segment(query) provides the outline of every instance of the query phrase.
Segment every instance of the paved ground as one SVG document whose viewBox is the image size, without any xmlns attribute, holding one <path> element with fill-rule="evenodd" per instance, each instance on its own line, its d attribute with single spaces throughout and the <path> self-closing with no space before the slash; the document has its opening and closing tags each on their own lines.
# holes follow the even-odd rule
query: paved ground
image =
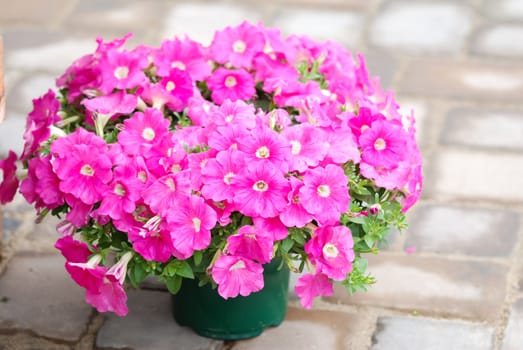
<svg viewBox="0 0 523 350">
<path fill-rule="evenodd" d="M 32 211 L 20 200 L 4 208 L 4 258 L 0 262 L 0 349 L 234 349 L 504 349 L 523 349 L 523 46 L 523 0 L 400 1 L 354 0 L 206 1 L 0 0 L 0 29 L 5 37 L 8 104 L 8 119 L 0 127 L 0 152 L 21 147 L 21 132 L 31 99 L 43 92 L 74 58 L 93 49 L 95 34 L 109 39 L 134 30 L 134 41 L 158 45 L 162 38 L 186 32 L 198 40 L 209 41 L 212 30 L 247 19 L 281 27 L 287 33 L 304 33 L 318 39 L 333 38 L 366 55 L 373 74 L 381 76 L 383 84 L 396 90 L 403 108 L 416 108 L 420 127 L 419 138 L 425 158 L 426 190 L 418 207 L 412 212 L 409 233 L 392 239 L 390 249 L 371 261 L 371 270 L 380 282 L 367 294 L 348 298 L 340 289 L 333 298 L 317 303 L 312 311 L 302 311 L 292 299 L 286 323 L 253 340 L 225 344 L 201 338 L 171 322 L 168 293 L 152 289 L 130 293 L 130 315 L 126 318 L 97 314 L 83 302 L 82 291 L 74 286 L 63 271 L 62 260 L 53 250 L 53 223 L 32 224 Z M 404 250 L 415 246 L 415 253 L 407 254 Z"/>
</svg>

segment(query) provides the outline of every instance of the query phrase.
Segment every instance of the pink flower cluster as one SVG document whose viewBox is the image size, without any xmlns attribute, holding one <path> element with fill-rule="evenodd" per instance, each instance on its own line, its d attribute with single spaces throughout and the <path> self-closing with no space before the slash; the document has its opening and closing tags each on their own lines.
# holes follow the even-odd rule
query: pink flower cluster
<svg viewBox="0 0 523 350">
<path fill-rule="evenodd" d="M 66 94 L 58 98 L 52 90 L 34 101 L 34 109 L 28 116 L 24 151 L 20 159 L 27 163 L 27 178 L 21 183 L 20 191 L 40 212 L 67 207 L 67 214 L 59 229 L 63 236 L 57 244 L 67 258 L 66 268 L 76 282 L 86 289 L 86 300 L 100 310 L 126 314 L 125 294 L 121 288 L 130 256 L 125 256 L 109 270 L 99 265 L 100 258 L 71 236 L 87 225 L 112 225 L 118 230 L 126 233 L 134 251 L 146 260 L 164 263 L 173 258 L 183 260 L 210 246 L 213 228 L 226 226 L 235 211 L 252 218 L 252 224 L 244 225 L 227 237 L 223 250 L 208 268 L 223 298 L 246 296 L 263 288 L 263 264 L 272 261 L 275 243 L 288 237 L 288 228 L 312 227 L 312 238 L 303 246 L 313 270 L 299 279 L 296 291 L 305 307 L 310 307 L 315 296 L 333 294 L 332 281 L 343 281 L 351 271 L 354 258 L 352 234 L 348 228 L 340 224 L 340 216 L 350 208 L 349 182 L 342 166 L 349 162 L 358 165 L 362 176 L 372 181 L 377 186 L 401 195 L 405 211 L 417 201 L 421 190 L 421 157 L 415 141 L 414 117 L 400 115 L 392 93 L 382 91 L 378 79 L 370 80 L 362 55 L 354 60 L 349 52 L 334 42 L 318 43 L 307 38 L 294 36 L 283 38 L 277 30 L 246 22 L 217 32 L 210 46 L 205 47 L 187 38 L 165 40 L 159 48 L 140 46 L 130 51 L 122 47 L 128 37 L 107 43 L 99 40 L 96 51 L 77 60 L 56 83 Z M 13 195 L 12 156 L 1 164 L 5 177 L 0 198 Z M 74 107 L 75 115 L 60 107 L 60 103 Z"/>
</svg>

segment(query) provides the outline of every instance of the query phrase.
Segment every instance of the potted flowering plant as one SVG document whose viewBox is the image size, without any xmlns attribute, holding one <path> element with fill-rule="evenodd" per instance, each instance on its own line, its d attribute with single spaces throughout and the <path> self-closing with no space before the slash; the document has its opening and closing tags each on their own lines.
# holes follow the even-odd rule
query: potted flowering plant
<svg viewBox="0 0 523 350">
<path fill-rule="evenodd" d="M 33 101 L 35 109 L 28 115 L 24 149 L 19 158 L 27 174 L 20 184 L 20 193 L 36 207 L 39 221 L 49 214 L 63 218 L 57 229 L 61 236 L 55 244 L 67 260 L 65 267 L 75 282 L 86 289 L 86 301 L 99 310 L 127 314 L 125 283 L 136 287 L 147 275 L 157 275 L 174 295 L 192 281 L 196 284 L 189 296 L 205 284 L 219 299 L 246 300 L 272 288 L 279 290 L 283 310 L 275 321 L 260 321 L 251 336 L 284 320 L 289 270 L 302 273 L 294 289 L 304 307 L 310 308 L 315 297 L 333 295 L 333 282 L 342 284 L 351 292 L 364 289 L 375 281 L 366 271 L 365 253 L 377 253 L 391 227 L 405 228 L 405 212 L 417 201 L 421 190 L 421 158 L 415 139 L 414 116 L 400 114 L 392 92 L 383 92 L 378 79 L 370 79 L 362 55 L 356 58 L 335 42 L 318 43 L 305 37 L 291 36 L 284 39 L 277 30 L 245 22 L 216 32 L 208 48 L 186 37 L 164 41 L 158 49 L 141 45 L 129 51 L 123 47 L 128 36 L 108 43 L 98 39 L 97 51 L 77 59 L 57 81 L 58 92 L 51 90 Z M 0 165 L 4 172 L 0 198 L 4 203 L 12 198 L 19 184 L 15 171 L 16 154 L 12 153 Z M 283 287 L 267 287 L 271 273 L 280 273 Z M 174 316 L 181 322 L 193 326 L 184 316 Z M 195 305 L 185 301 L 177 305 L 188 305 L 195 314 Z M 234 305 L 225 303 L 225 312 Z"/>
</svg>

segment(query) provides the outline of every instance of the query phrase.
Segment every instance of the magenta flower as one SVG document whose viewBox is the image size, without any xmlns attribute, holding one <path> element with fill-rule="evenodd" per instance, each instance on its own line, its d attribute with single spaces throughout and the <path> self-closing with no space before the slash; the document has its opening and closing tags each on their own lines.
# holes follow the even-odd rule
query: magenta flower
<svg viewBox="0 0 523 350">
<path fill-rule="evenodd" d="M 99 265 L 102 259 L 101 255 L 97 254 L 92 257 L 86 262 L 66 262 L 65 266 L 67 271 L 75 282 L 80 286 L 88 290 L 95 292 L 99 292 L 102 283 L 106 272 L 107 272 L 107 268 Z"/>
<path fill-rule="evenodd" d="M 64 203 L 64 195 L 59 188 L 60 180 L 53 170 L 51 162 L 51 156 L 45 156 L 47 157 L 35 158 L 30 159 L 28 163 L 28 169 L 34 169 L 35 176 L 38 179 L 35 184 L 35 191 L 45 204 L 47 208 L 52 209 L 61 205 Z"/>
<path fill-rule="evenodd" d="M 142 196 L 145 203 L 150 206 L 151 210 L 155 213 L 165 218 L 169 216 L 173 210 L 177 210 L 178 207 L 191 193 L 190 179 L 184 174 L 178 173 L 180 174 L 167 175 L 158 179 L 142 192 Z"/>
<path fill-rule="evenodd" d="M 342 164 L 350 160 L 356 164 L 360 162 L 360 151 L 354 136 L 349 128 L 341 128 L 334 130 L 329 130 L 326 132 L 327 136 L 325 140 L 328 146 L 328 151 L 324 163 L 329 164 L 329 163 Z"/>
<path fill-rule="evenodd" d="M 235 150 L 229 150 L 227 151 L 222 151 L 217 154 L 215 159 L 208 160 L 201 171 L 203 185 L 201 191 L 204 197 L 217 202 L 224 200 L 232 202 L 234 193 L 231 183 L 232 179 L 239 173 L 244 166 L 244 162 L 243 155 L 239 152 Z"/>
<path fill-rule="evenodd" d="M 288 170 L 288 160 L 291 156 L 291 145 L 279 134 L 266 126 L 258 125 L 258 127 L 252 130 L 250 134 L 242 137 L 238 141 L 238 149 L 244 153 L 246 163 L 252 163 L 271 164 L 285 172 Z"/>
<path fill-rule="evenodd" d="M 144 56 L 134 52 L 125 51 L 109 50 L 99 62 L 98 67 L 100 69 L 102 77 L 102 82 L 98 88 L 106 93 L 110 93 L 115 89 L 119 89 L 123 90 L 138 87 L 148 80 L 143 71 L 149 64 L 147 60 Z"/>
<path fill-rule="evenodd" d="M 252 60 L 255 53 L 263 51 L 265 44 L 265 39 L 261 29 L 245 21 L 237 27 L 228 27 L 215 33 L 214 39 L 210 47 L 210 52 L 212 59 L 221 64 L 229 63 L 236 67 L 250 68 L 252 64 Z"/>
<path fill-rule="evenodd" d="M 73 239 L 73 237 L 68 235 L 61 238 L 57 240 L 54 246 L 56 249 L 60 250 L 61 254 L 65 257 L 68 262 L 75 263 L 83 263 L 87 262 L 92 253 L 89 249 L 87 244 L 83 242 Z"/>
<path fill-rule="evenodd" d="M 379 120 L 374 122 L 369 129 L 362 133 L 359 139 L 360 146 L 362 147 L 362 160 L 375 167 L 394 168 L 401 161 L 405 158 L 405 153 L 406 141 L 408 137 L 402 126 L 391 121 Z"/>
<path fill-rule="evenodd" d="M 155 51 L 153 57 L 155 65 L 158 66 L 157 73 L 160 77 L 164 77 L 168 76 L 173 68 L 185 71 L 190 75 L 193 80 L 202 81 L 206 79 L 211 74 L 211 68 L 205 59 L 203 47 L 198 43 L 188 38 L 181 39 L 177 38 L 173 40 L 164 40 L 159 50 Z"/>
<path fill-rule="evenodd" d="M 9 151 L 9 155 L 6 159 L 0 160 L 0 168 L 3 174 L 2 176 L 2 180 L 0 183 L 0 204 L 5 204 L 12 201 L 15 195 L 18 188 L 19 182 L 18 178 L 16 176 L 16 165 L 17 155 L 13 151 Z"/>
<path fill-rule="evenodd" d="M 311 309 L 314 298 L 321 296 L 330 296 L 334 294 L 333 285 L 329 280 L 328 277 L 321 273 L 317 273 L 315 274 L 305 274 L 300 277 L 297 282 L 295 287 L 295 291 L 296 295 L 300 298 L 300 302 L 303 307 L 309 309 Z"/>
<path fill-rule="evenodd" d="M 120 316 L 127 316 L 128 310 L 126 303 L 127 301 L 127 296 L 121 284 L 110 276 L 106 276 L 103 280 L 97 292 L 86 290 L 86 294 L 85 301 L 94 307 L 100 312 L 106 312 L 111 311 Z"/>
<path fill-rule="evenodd" d="M 208 86 L 212 92 L 211 95 L 213 101 L 220 105 L 227 99 L 232 101 L 241 100 L 249 100 L 255 95 L 255 82 L 252 76 L 246 71 L 242 69 L 236 70 L 231 70 L 221 67 L 214 71 L 207 81 Z"/>
<path fill-rule="evenodd" d="M 115 280 L 122 284 L 124 283 L 127 272 L 127 266 L 129 262 L 132 258 L 133 257 L 133 253 L 131 251 L 127 251 L 120 259 L 120 260 L 109 269 L 106 274 L 106 277 L 110 277 Z"/>
<path fill-rule="evenodd" d="M 141 227 L 135 226 L 128 231 L 128 236 L 133 245 L 133 249 L 146 260 L 150 261 L 167 262 L 172 255 L 174 250 L 170 233 L 162 221 L 160 217 L 154 217 Z"/>
<path fill-rule="evenodd" d="M 253 105 L 247 104 L 243 101 L 239 100 L 233 102 L 227 99 L 226 99 L 221 106 L 218 107 L 212 114 L 214 123 L 221 126 L 225 125 L 230 126 L 237 125 L 243 127 L 247 129 L 251 129 L 255 127 L 256 123 L 255 115 L 255 111 Z"/>
<path fill-rule="evenodd" d="M 233 178 L 231 182 L 234 192 L 234 203 L 242 214 L 252 216 L 260 216 L 266 218 L 277 216 L 286 205 L 287 201 L 286 197 L 290 189 L 289 183 L 285 178 L 282 172 L 271 164 L 254 163 L 249 165 L 243 171 Z"/>
<path fill-rule="evenodd" d="M 166 105 L 170 110 L 180 112 L 187 106 L 189 99 L 193 94 L 193 82 L 189 74 L 182 70 L 178 69 L 172 69 L 169 74 L 160 81 L 160 85 L 169 93 L 170 97 L 166 102 Z"/>
<path fill-rule="evenodd" d="M 262 264 L 270 262 L 272 258 L 274 246 L 274 241 L 271 233 L 258 229 L 254 226 L 246 225 L 240 228 L 236 234 L 232 235 L 227 238 L 227 251 L 232 255 L 254 260 Z"/>
<path fill-rule="evenodd" d="M 288 227 L 303 227 L 314 219 L 313 215 L 306 211 L 301 203 L 299 194 L 300 190 L 303 186 L 303 182 L 294 177 L 290 177 L 290 181 L 292 188 L 288 195 L 288 204 L 282 211 L 280 215 L 281 222 Z"/>
<path fill-rule="evenodd" d="M 264 285 L 263 274 L 263 266 L 248 259 L 236 256 L 221 255 L 214 264 L 211 270 L 212 279 L 218 284 L 218 293 L 225 299 L 238 297 L 238 295 L 247 296 L 262 289 Z"/>
<path fill-rule="evenodd" d="M 253 217 L 253 223 L 256 229 L 260 231 L 266 232 L 271 234 L 273 241 L 282 240 L 288 237 L 288 227 L 283 224 L 279 216 L 269 218 L 257 217 Z"/>
<path fill-rule="evenodd" d="M 191 196 L 180 202 L 178 207 L 170 212 L 167 218 L 169 225 L 173 245 L 177 253 L 175 256 L 180 259 L 186 259 L 192 255 L 195 250 L 201 250 L 207 248 L 211 240 L 211 234 L 210 230 L 216 225 L 217 219 L 217 213 L 208 205 L 204 201 L 201 197 Z"/>
<path fill-rule="evenodd" d="M 238 149 L 238 139 L 250 135 L 248 130 L 241 126 L 232 124 L 234 125 L 218 127 L 215 131 L 210 134 L 208 143 L 210 147 L 219 151 L 224 151 L 230 149 Z"/>
<path fill-rule="evenodd" d="M 120 91 L 111 94 L 99 96 L 91 99 L 84 99 L 81 104 L 84 105 L 88 112 L 86 121 L 97 126 L 98 130 L 102 130 L 110 119 L 115 118 L 121 115 L 130 114 L 137 107 L 138 100 L 135 94 L 128 94 L 124 91 Z"/>
<path fill-rule="evenodd" d="M 341 281 L 345 279 L 347 274 L 352 271 L 352 261 L 354 260 L 353 241 L 351 231 L 345 226 L 325 226 L 316 229 L 312 238 L 304 246 L 305 251 L 309 256 L 312 263 L 317 265 L 318 271 L 323 273 L 328 277 L 336 281 Z"/>
<path fill-rule="evenodd" d="M 66 202 L 72 209 L 66 214 L 66 220 L 78 228 L 86 225 L 90 217 L 91 212 L 94 204 L 85 204 L 82 200 L 75 197 L 69 194 L 65 195 Z"/>
<path fill-rule="evenodd" d="M 387 119 L 381 114 L 373 114 L 369 108 L 360 108 L 358 115 L 356 115 L 349 119 L 349 125 L 354 135 L 359 138 L 362 133 L 369 129 L 374 121 L 383 120 Z"/>
<path fill-rule="evenodd" d="M 291 146 L 291 152 L 292 156 L 289 157 L 289 161 L 290 165 L 289 170 L 296 170 L 303 173 L 308 167 L 316 167 L 323 159 L 329 150 L 328 145 L 325 141 L 327 136 L 322 130 L 306 124 L 300 124 L 284 129 L 282 133 L 283 136 Z"/>
<path fill-rule="evenodd" d="M 163 142 L 163 139 L 169 137 L 169 122 L 159 110 L 149 108 L 144 113 L 140 112 L 134 113 L 132 117 L 124 121 L 124 129 L 118 135 L 118 141 L 122 146 L 125 152 L 131 155 L 138 154 L 147 157 L 157 147 Z"/>
<path fill-rule="evenodd" d="M 348 180 L 341 167 L 333 164 L 329 164 L 325 168 L 319 167 L 308 170 L 303 177 L 304 186 L 299 189 L 299 199 L 305 209 L 316 217 L 322 225 L 333 224 L 339 222 L 340 215 L 348 210 L 350 198 L 348 192 Z"/>
<path fill-rule="evenodd" d="M 60 108 L 60 104 L 52 90 L 48 90 L 48 92 L 39 98 L 33 100 L 33 110 L 27 116 L 25 131 L 23 137 L 25 142 L 23 153 L 20 159 L 25 160 L 37 150 L 43 142 L 49 138 L 51 133 L 50 129 L 53 124 L 61 120 L 61 118 L 57 114 Z"/>
<path fill-rule="evenodd" d="M 93 204 L 99 201 L 105 194 L 108 190 L 108 184 L 112 178 L 112 174 L 111 170 L 112 164 L 106 150 L 99 149 L 95 150 L 87 145 L 80 144 L 72 147 L 71 153 L 62 158 L 56 159 L 53 163 L 54 170 L 60 181 L 59 187 L 60 191 L 70 194 L 79 199 L 86 204 Z"/>
</svg>

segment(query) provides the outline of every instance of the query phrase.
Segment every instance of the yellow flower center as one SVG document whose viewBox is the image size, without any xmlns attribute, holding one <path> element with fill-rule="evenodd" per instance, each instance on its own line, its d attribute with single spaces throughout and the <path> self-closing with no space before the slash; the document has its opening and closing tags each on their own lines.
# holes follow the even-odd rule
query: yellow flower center
<svg viewBox="0 0 523 350">
<path fill-rule="evenodd" d="M 236 53 L 241 53 L 245 52 L 246 48 L 246 44 L 245 42 L 241 40 L 238 40 L 233 43 L 233 51 Z"/>
<path fill-rule="evenodd" d="M 125 66 L 120 66 L 115 69 L 114 74 L 115 77 L 120 80 L 123 79 L 127 78 L 129 73 L 129 68 Z"/>
<path fill-rule="evenodd" d="M 80 170 L 80 174 L 84 175 L 85 176 L 93 176 L 95 172 L 94 173 L 94 169 L 88 164 L 84 164 Z"/>
<path fill-rule="evenodd" d="M 386 147 L 386 141 L 382 138 L 377 138 L 374 144 L 374 149 L 378 151 L 381 151 L 385 149 Z"/>
<path fill-rule="evenodd" d="M 259 158 L 268 158 L 270 155 L 270 151 L 267 146 L 263 146 L 258 149 L 257 149 L 256 153 L 256 157 Z"/>
<path fill-rule="evenodd" d="M 165 183 L 169 189 L 173 192 L 176 190 L 176 187 L 173 179 L 172 178 L 168 178 Z"/>
<path fill-rule="evenodd" d="M 194 227 L 196 232 L 200 232 L 201 226 L 201 220 L 199 218 L 195 217 L 192 219 L 193 225 Z"/>
<path fill-rule="evenodd" d="M 171 64 L 171 68 L 176 68 L 182 70 L 186 70 L 186 66 L 183 62 L 179 61 L 175 61 Z"/>
<path fill-rule="evenodd" d="M 224 83 L 226 87 L 231 88 L 237 85 L 237 79 L 233 76 L 229 76 L 225 79 L 225 83 Z"/>
<path fill-rule="evenodd" d="M 267 183 L 261 180 L 259 180 L 253 185 L 253 189 L 256 191 L 260 192 L 264 192 L 268 190 L 269 187 Z"/>
<path fill-rule="evenodd" d="M 327 185 L 321 185 L 317 187 L 317 191 L 318 195 L 325 198 L 330 196 L 331 192 L 330 187 Z"/>
<path fill-rule="evenodd" d="M 239 269 L 244 269 L 246 267 L 244 262 L 241 260 L 240 260 L 237 262 L 229 268 L 229 271 L 231 271 Z"/>
<path fill-rule="evenodd" d="M 299 141 L 293 140 L 294 141 L 290 141 L 292 148 L 291 147 L 291 152 L 293 155 L 297 155 L 300 154 L 302 145 L 301 144 Z"/>
<path fill-rule="evenodd" d="M 229 185 L 231 184 L 231 180 L 234 176 L 235 174 L 231 172 L 227 173 L 224 177 L 223 180 L 225 184 Z"/>
<path fill-rule="evenodd" d="M 170 92 L 171 91 L 173 91 L 176 87 L 175 83 L 171 81 L 169 81 L 166 85 L 166 90 Z"/>
<path fill-rule="evenodd" d="M 126 193 L 125 189 L 121 184 L 117 184 L 114 189 L 114 193 L 119 196 L 124 196 Z"/>
<path fill-rule="evenodd" d="M 142 136 L 145 140 L 150 141 L 152 141 L 155 137 L 155 133 L 153 129 L 149 127 L 146 127 L 142 132 Z"/>
<path fill-rule="evenodd" d="M 322 250 L 323 254 L 328 258 L 335 258 L 338 256 L 339 252 L 336 246 L 331 243 L 326 243 L 328 244 L 325 244 Z"/>
</svg>

